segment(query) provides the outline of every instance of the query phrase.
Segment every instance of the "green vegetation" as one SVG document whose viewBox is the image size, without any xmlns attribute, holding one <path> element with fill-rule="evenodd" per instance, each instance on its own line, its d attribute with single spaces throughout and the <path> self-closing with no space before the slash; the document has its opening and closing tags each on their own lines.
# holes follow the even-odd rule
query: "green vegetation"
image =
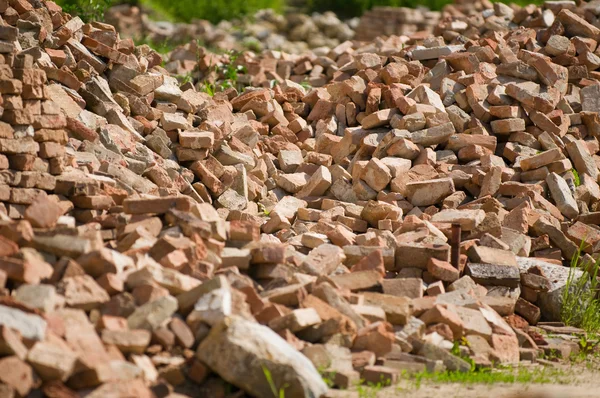
<svg viewBox="0 0 600 398">
<path fill-rule="evenodd" d="M 104 17 L 104 13 L 106 9 L 115 4 L 126 3 L 126 1 L 106 0 L 56 0 L 57 4 L 61 6 L 65 12 L 78 16 L 85 22 L 98 21 L 102 21 Z"/>
<path fill-rule="evenodd" d="M 600 301 L 598 298 L 598 270 L 600 259 L 594 263 L 584 263 L 582 255 L 583 242 L 578 251 L 572 259 L 568 279 L 562 295 L 562 301 L 561 318 L 566 325 L 580 327 L 590 334 L 596 334 L 600 333 Z M 582 272 L 581 277 L 577 278 L 576 273 L 577 269 Z"/>
<path fill-rule="evenodd" d="M 273 395 L 273 398 L 285 398 L 285 389 L 286 388 L 282 387 L 278 390 L 275 384 L 271 373 L 267 367 L 263 365 L 262 364 L 262 369 L 266 380 Z"/>
<path fill-rule="evenodd" d="M 527 366 L 497 365 L 493 368 L 478 368 L 471 360 L 472 370 L 465 372 L 450 371 L 438 372 L 425 371 L 417 373 L 406 371 L 401 371 L 396 389 L 405 393 L 411 391 L 418 390 L 422 387 L 443 384 L 459 384 L 464 386 L 502 384 L 572 384 L 575 368 L 570 368 L 547 366 Z M 587 336 L 583 335 L 580 340 L 581 350 L 579 354 L 570 358 L 573 364 L 585 364 L 588 369 L 593 370 L 597 369 L 600 356 L 598 349 L 599 342 L 597 338 L 593 341 L 588 340 Z M 365 380 L 361 380 L 349 389 L 357 392 L 360 398 L 377 398 L 384 388 L 389 387 L 390 383 L 382 377 L 379 383 L 365 383 Z M 322 378 L 330 388 L 334 386 L 334 375 L 323 368 L 318 369 Z M 451 352 L 455 355 L 465 358 L 460 353 L 459 345 L 455 344 Z M 461 340 L 460 344 L 467 345 L 466 340 Z"/>
<path fill-rule="evenodd" d="M 460 346 L 464 346 L 468 347 L 469 345 L 467 340 L 463 337 L 460 341 L 455 341 L 452 348 L 451 353 L 456 356 L 464 360 L 471 365 L 471 372 L 475 371 L 476 367 L 475 361 L 468 355 L 462 355 L 460 348 Z"/>
<path fill-rule="evenodd" d="M 423 382 L 436 383 L 459 383 L 467 385 L 474 384 L 517 383 L 526 384 L 569 383 L 569 377 L 562 371 L 556 368 L 543 367 L 529 368 L 519 367 L 515 368 L 509 367 L 495 369 L 482 369 L 469 372 L 436 372 L 432 373 L 428 372 L 419 373 L 413 376 L 416 388 L 419 388 Z"/>
<path fill-rule="evenodd" d="M 308 91 L 312 89 L 312 87 L 310 83 L 307 81 L 305 80 L 300 83 L 300 84 L 304 89 Z"/>
<path fill-rule="evenodd" d="M 224 80 L 221 86 L 222 89 L 233 88 L 238 88 L 238 80 L 239 76 L 238 73 L 245 73 L 246 69 L 241 65 L 236 65 L 235 62 L 239 54 L 231 54 L 230 58 L 230 62 L 222 68 L 222 73 L 224 76 Z"/>
<path fill-rule="evenodd" d="M 239 53 L 233 51 L 229 53 L 229 60 L 228 64 L 210 66 L 212 67 L 208 68 L 218 76 L 218 80 L 215 82 L 204 79 L 200 83 L 200 90 L 203 91 L 212 96 L 216 93 L 230 88 L 234 88 L 239 91 L 243 91 L 244 87 L 238 80 L 241 73 L 246 73 L 245 67 L 236 63 Z"/>
<path fill-rule="evenodd" d="M 333 379 L 334 375 L 333 373 L 327 371 L 326 368 L 320 367 L 317 370 L 321 376 L 322 379 L 329 388 L 333 388 L 335 384 Z M 259 204 L 259 210 L 262 205 Z M 266 212 L 266 210 L 262 211 Z M 264 209 L 264 205 L 263 208 Z"/>
<path fill-rule="evenodd" d="M 176 20 L 181 21 L 188 22 L 194 19 L 205 19 L 210 21 L 216 23 L 222 20 L 228 20 L 252 14 L 261 9 L 271 8 L 279 12 L 283 11 L 284 7 L 284 0 L 232 0 L 226 1 L 204 0 L 146 0 L 144 3 L 161 10 L 165 12 Z"/>
<path fill-rule="evenodd" d="M 581 185 L 580 177 L 576 169 L 572 168 L 571 171 L 574 177 L 574 183 L 575 187 L 577 187 Z"/>
<path fill-rule="evenodd" d="M 217 24 L 220 20 L 228 20 L 250 15 L 261 9 L 271 8 L 281 13 L 284 9 L 285 0 L 231 0 L 227 1 L 203 0 L 105 0 L 57 0 L 57 4 L 61 6 L 66 12 L 80 16 L 85 22 L 102 20 L 105 10 L 111 6 L 125 3 L 136 4 L 140 3 L 156 11 L 162 20 L 168 20 L 188 22 L 194 19 L 205 19 Z"/>
<path fill-rule="evenodd" d="M 160 41 L 161 42 L 154 41 L 146 37 L 142 39 L 135 41 L 135 45 L 138 46 L 146 44 L 147 45 L 160 54 L 166 54 L 172 51 L 176 46 L 174 43 L 168 40 Z"/>
<path fill-rule="evenodd" d="M 208 94 L 212 97 L 213 96 L 214 96 L 217 91 L 216 85 L 207 81 L 203 81 L 201 84 L 201 87 L 200 85 L 199 90 Z"/>
<path fill-rule="evenodd" d="M 377 383 L 367 382 L 369 383 L 363 384 L 365 380 L 361 380 L 361 384 L 356 387 L 357 393 L 358 391 L 359 398 L 376 398 L 381 390 L 385 387 L 390 385 L 389 381 L 382 380 Z"/>
<path fill-rule="evenodd" d="M 577 363 L 581 363 L 585 362 L 587 368 L 597 368 L 597 362 L 600 357 L 600 352 L 598 351 L 598 347 L 600 343 L 600 336 L 597 334 L 593 334 L 589 336 L 584 334 L 580 336 L 579 344 L 580 350 L 578 354 L 571 357 L 572 362 Z"/>
<path fill-rule="evenodd" d="M 175 78 L 177 78 L 180 85 L 185 85 L 183 84 L 192 83 L 193 85 L 193 77 L 191 72 L 183 75 L 175 75 Z"/>
<path fill-rule="evenodd" d="M 418 390 L 424 385 L 457 383 L 468 386 L 478 384 L 488 385 L 495 384 L 547 384 L 551 383 L 556 384 L 567 384 L 571 382 L 572 376 L 559 368 L 549 367 L 513 367 L 507 366 L 490 369 L 473 369 L 468 372 L 456 372 L 452 371 L 440 372 L 430 372 L 426 371 L 414 374 L 404 372 L 401 376 L 400 384 L 396 389 L 405 391 Z M 381 390 L 390 384 L 382 380 L 380 383 L 369 383 L 365 384 L 361 379 L 361 383 L 354 388 L 358 393 L 360 398 L 376 398 Z"/>
</svg>

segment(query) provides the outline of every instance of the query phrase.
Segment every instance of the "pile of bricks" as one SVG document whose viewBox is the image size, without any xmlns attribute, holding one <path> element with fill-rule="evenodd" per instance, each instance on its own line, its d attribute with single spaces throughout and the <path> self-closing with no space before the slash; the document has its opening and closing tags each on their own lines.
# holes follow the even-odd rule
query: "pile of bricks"
<svg viewBox="0 0 600 398">
<path fill-rule="evenodd" d="M 403 35 L 411 35 L 417 32 L 432 32 L 438 23 L 442 14 L 438 11 L 431 11 L 425 8 L 389 7 L 377 6 L 367 11 L 361 16 L 359 24 L 356 30 L 355 40 L 368 41 L 373 40 L 380 36 Z"/>
<path fill-rule="evenodd" d="M 595 10 L 566 0 L 515 9 L 499 3 L 478 13 L 461 11 L 441 21 L 437 35 L 392 36 L 361 44 L 350 42 L 298 56 L 279 52 L 245 53 L 233 60 L 190 44 L 177 48 L 165 59 L 145 45 L 137 47 L 105 23 L 85 24 L 50 1 L 0 0 L 0 89 L 2 104 L 0 143 L 0 396 L 89 397 L 270 397 L 273 385 L 290 397 L 352 396 L 352 392 L 329 389 L 316 369 L 325 372 L 336 388 L 350 387 L 361 381 L 393 383 L 406 373 L 429 371 L 470 371 L 468 355 L 479 368 L 522 363 L 544 365 L 543 352 L 566 358 L 578 351 L 582 329 L 561 324 L 562 298 L 567 281 L 588 276 L 567 266 L 573 258 L 592 265 L 600 250 L 599 124 L 600 100 L 599 30 Z M 241 66 L 239 80 L 247 89 L 225 88 L 212 96 L 202 91 L 206 81 L 179 82 L 174 74 L 221 81 L 229 68 Z"/>
<path fill-rule="evenodd" d="M 191 40 L 200 41 L 207 47 L 216 48 L 223 52 L 233 51 L 274 49 L 291 53 L 302 53 L 312 48 L 325 47 L 334 47 L 342 42 L 352 38 L 359 19 L 356 18 L 346 21 L 341 20 L 332 12 L 304 14 L 297 12 L 288 1 L 285 14 L 279 14 L 271 9 L 260 10 L 253 14 L 224 23 L 214 24 L 207 20 L 195 19 L 188 23 L 154 20 L 161 13 L 146 7 L 139 7 L 125 3 L 109 8 L 105 13 L 105 21 L 113 25 L 121 36 L 158 44 L 162 46 L 177 45 Z"/>
</svg>

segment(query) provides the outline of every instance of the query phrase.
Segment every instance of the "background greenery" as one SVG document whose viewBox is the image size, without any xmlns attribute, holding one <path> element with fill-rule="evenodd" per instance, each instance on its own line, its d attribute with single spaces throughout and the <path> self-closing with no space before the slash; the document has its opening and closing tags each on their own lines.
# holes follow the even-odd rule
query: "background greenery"
<svg viewBox="0 0 600 398">
<path fill-rule="evenodd" d="M 169 16 L 178 21 L 188 22 L 193 19 L 206 19 L 214 23 L 221 21 L 252 14 L 258 10 L 267 8 L 271 8 L 279 12 L 283 11 L 284 7 L 284 0 L 228 0 L 224 1 L 206 0 L 152 0 L 147 2 L 149 6 L 152 6 L 166 12 Z"/>
<path fill-rule="evenodd" d="M 166 20 L 188 22 L 194 19 L 205 19 L 215 23 L 252 14 L 260 9 L 271 8 L 279 12 L 284 10 L 284 0 L 141 0 L 56 0 L 57 4 L 61 5 L 65 11 L 81 17 L 86 20 L 101 20 L 104 10 L 113 5 L 125 3 L 145 5 L 153 9 Z"/>
<path fill-rule="evenodd" d="M 322 11 L 333 11 L 342 17 L 349 17 L 360 16 L 367 10 L 375 6 L 402 6 L 411 7 L 424 6 L 437 11 L 452 0 L 287 0 L 150 0 L 55 0 L 68 12 L 80 16 L 86 20 L 101 20 L 103 12 L 107 7 L 121 3 L 142 4 L 154 9 L 166 19 L 170 20 L 188 22 L 193 19 L 205 19 L 215 23 L 226 20 L 252 14 L 260 9 L 271 8 L 279 12 L 284 11 L 285 7 L 291 5 L 304 5 L 306 12 Z"/>
<path fill-rule="evenodd" d="M 433 10 L 440 10 L 453 0 L 54 0 L 69 13 L 82 17 L 85 21 L 96 20 L 101 20 L 105 9 L 113 5 L 124 3 L 143 5 L 155 11 L 157 19 L 186 22 L 196 19 L 205 19 L 214 23 L 253 14 L 258 10 L 268 8 L 281 12 L 290 7 L 299 8 L 306 13 L 314 12 L 333 11 L 342 18 L 348 18 L 362 15 L 365 11 L 375 6 L 384 6 L 427 7 Z M 513 2 L 523 5 L 529 3 L 540 3 L 544 0 L 498 0 L 507 3 Z"/>
</svg>

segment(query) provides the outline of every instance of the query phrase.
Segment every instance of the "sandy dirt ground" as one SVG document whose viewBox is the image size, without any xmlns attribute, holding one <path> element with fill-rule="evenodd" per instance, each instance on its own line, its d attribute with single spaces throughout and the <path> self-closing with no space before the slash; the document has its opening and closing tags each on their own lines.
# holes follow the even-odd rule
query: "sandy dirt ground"
<svg viewBox="0 0 600 398">
<path fill-rule="evenodd" d="M 515 384 L 505 385 L 501 384 L 489 385 L 472 385 L 468 386 L 457 384 L 431 385 L 423 386 L 418 390 L 411 390 L 401 391 L 397 389 L 385 391 L 382 390 L 377 396 L 386 398 L 399 397 L 422 398 L 522 398 L 596 398 L 600 397 L 600 383 L 597 382 L 594 386 L 591 382 L 586 386 L 554 385 L 531 385 Z"/>
<path fill-rule="evenodd" d="M 417 398 L 600 398 L 600 365 L 588 363 L 573 365 L 559 365 L 560 374 L 552 384 L 468 384 L 450 383 L 434 384 L 424 381 L 418 389 L 413 382 L 405 381 L 396 386 L 385 388 L 373 394 L 365 394 L 370 398 L 400 398 L 404 397 Z"/>
</svg>

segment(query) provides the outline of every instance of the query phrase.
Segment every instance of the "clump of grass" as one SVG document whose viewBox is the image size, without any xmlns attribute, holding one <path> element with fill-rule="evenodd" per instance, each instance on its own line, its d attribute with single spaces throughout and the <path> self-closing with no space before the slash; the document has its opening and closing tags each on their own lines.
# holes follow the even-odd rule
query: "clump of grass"
<svg viewBox="0 0 600 398">
<path fill-rule="evenodd" d="M 322 379 L 329 388 L 333 388 L 335 384 L 334 379 L 333 381 L 334 374 L 330 372 L 328 372 L 326 368 L 320 366 L 317 370 L 321 376 Z"/>
<path fill-rule="evenodd" d="M 476 367 L 475 361 L 468 355 L 463 355 L 461 352 L 460 347 L 461 345 L 469 347 L 468 341 L 464 337 L 459 341 L 455 341 L 451 350 L 451 353 L 456 356 L 464 360 L 471 365 L 471 372 L 475 371 Z"/>
<path fill-rule="evenodd" d="M 229 63 L 224 66 L 221 71 L 224 77 L 224 79 L 220 86 L 222 90 L 229 88 L 238 88 L 238 81 L 240 73 L 246 73 L 245 67 L 241 65 L 236 65 L 235 62 L 240 54 L 231 51 L 229 58 Z"/>
<path fill-rule="evenodd" d="M 56 3 L 61 6 L 65 12 L 75 16 L 79 16 L 84 22 L 101 21 L 103 20 L 105 11 L 110 7 L 118 3 L 113 0 L 60 0 Z"/>
<path fill-rule="evenodd" d="M 183 75 L 177 75 L 175 76 L 178 80 L 181 86 L 182 85 L 189 83 L 193 83 L 193 78 L 191 72 Z"/>
<path fill-rule="evenodd" d="M 228 20 L 248 16 L 261 9 L 271 8 L 277 11 L 283 11 L 285 4 L 284 0 L 232 0 L 226 1 L 204 0 L 144 0 L 144 3 L 151 7 L 155 7 L 168 14 L 174 19 L 178 21 L 188 22 L 194 19 L 205 19 L 217 24 L 220 20 Z"/>
<path fill-rule="evenodd" d="M 312 89 L 312 85 L 306 80 L 303 80 L 300 84 L 305 90 L 310 91 L 308 90 Z"/>
<path fill-rule="evenodd" d="M 262 365 L 262 370 L 266 380 L 272 393 L 274 398 L 285 398 L 285 389 L 286 388 L 282 387 L 279 389 L 277 389 L 270 371 L 266 366 Z"/>
<path fill-rule="evenodd" d="M 241 92 L 245 87 L 239 82 L 239 74 L 245 73 L 247 72 L 245 67 L 235 63 L 240 54 L 234 51 L 230 51 L 228 54 L 228 62 L 222 65 L 210 65 L 208 75 L 210 75 L 210 72 L 214 72 L 218 78 L 217 82 L 209 81 L 206 78 L 200 82 L 200 90 L 212 96 L 216 93 L 230 88 L 234 88 Z"/>
<path fill-rule="evenodd" d="M 214 96 L 217 91 L 215 84 L 207 81 L 203 81 L 200 88 L 200 91 L 204 92 L 210 95 L 211 97 Z"/>
<path fill-rule="evenodd" d="M 574 183 L 575 187 L 577 187 L 581 185 L 580 177 L 576 169 L 572 168 L 571 171 L 574 177 Z"/>
<path fill-rule="evenodd" d="M 586 367 L 594 367 L 598 366 L 595 364 L 600 356 L 600 352 L 598 352 L 598 347 L 600 343 L 600 336 L 597 334 L 582 334 L 579 339 L 579 344 L 580 350 L 577 354 L 571 355 L 570 360 L 575 363 L 581 363 L 585 362 Z"/>
<path fill-rule="evenodd" d="M 577 252 L 571 261 L 569 274 L 566 285 L 563 291 L 562 298 L 561 318 L 566 325 L 581 328 L 591 334 L 598 334 L 600 331 L 600 301 L 597 294 L 598 290 L 598 276 L 599 260 L 591 264 L 584 262 L 582 258 L 582 251 L 584 243 L 582 243 Z M 580 276 L 577 275 L 581 272 Z"/>
<path fill-rule="evenodd" d="M 515 368 L 507 367 L 496 369 L 482 369 L 469 372 L 424 372 L 414 375 L 415 385 L 419 388 L 423 381 L 428 381 L 434 383 L 458 383 L 470 385 L 471 384 L 491 384 L 501 383 L 514 384 L 514 383 L 525 384 L 568 383 L 567 375 L 559 369 L 543 367 L 539 368 L 525 368 L 521 367 Z"/>
<path fill-rule="evenodd" d="M 158 53 L 163 55 L 171 52 L 176 46 L 176 44 L 168 40 L 158 41 L 153 40 L 149 37 L 145 37 L 135 41 L 135 45 L 138 46 L 145 44 L 147 45 Z"/>
<path fill-rule="evenodd" d="M 377 383 L 367 382 L 369 383 L 363 384 L 365 380 L 361 380 L 361 384 L 357 385 L 356 390 L 358 392 L 359 398 L 376 398 L 381 390 L 385 387 L 390 385 L 389 381 L 384 380 L 382 375 L 382 380 Z"/>
</svg>

